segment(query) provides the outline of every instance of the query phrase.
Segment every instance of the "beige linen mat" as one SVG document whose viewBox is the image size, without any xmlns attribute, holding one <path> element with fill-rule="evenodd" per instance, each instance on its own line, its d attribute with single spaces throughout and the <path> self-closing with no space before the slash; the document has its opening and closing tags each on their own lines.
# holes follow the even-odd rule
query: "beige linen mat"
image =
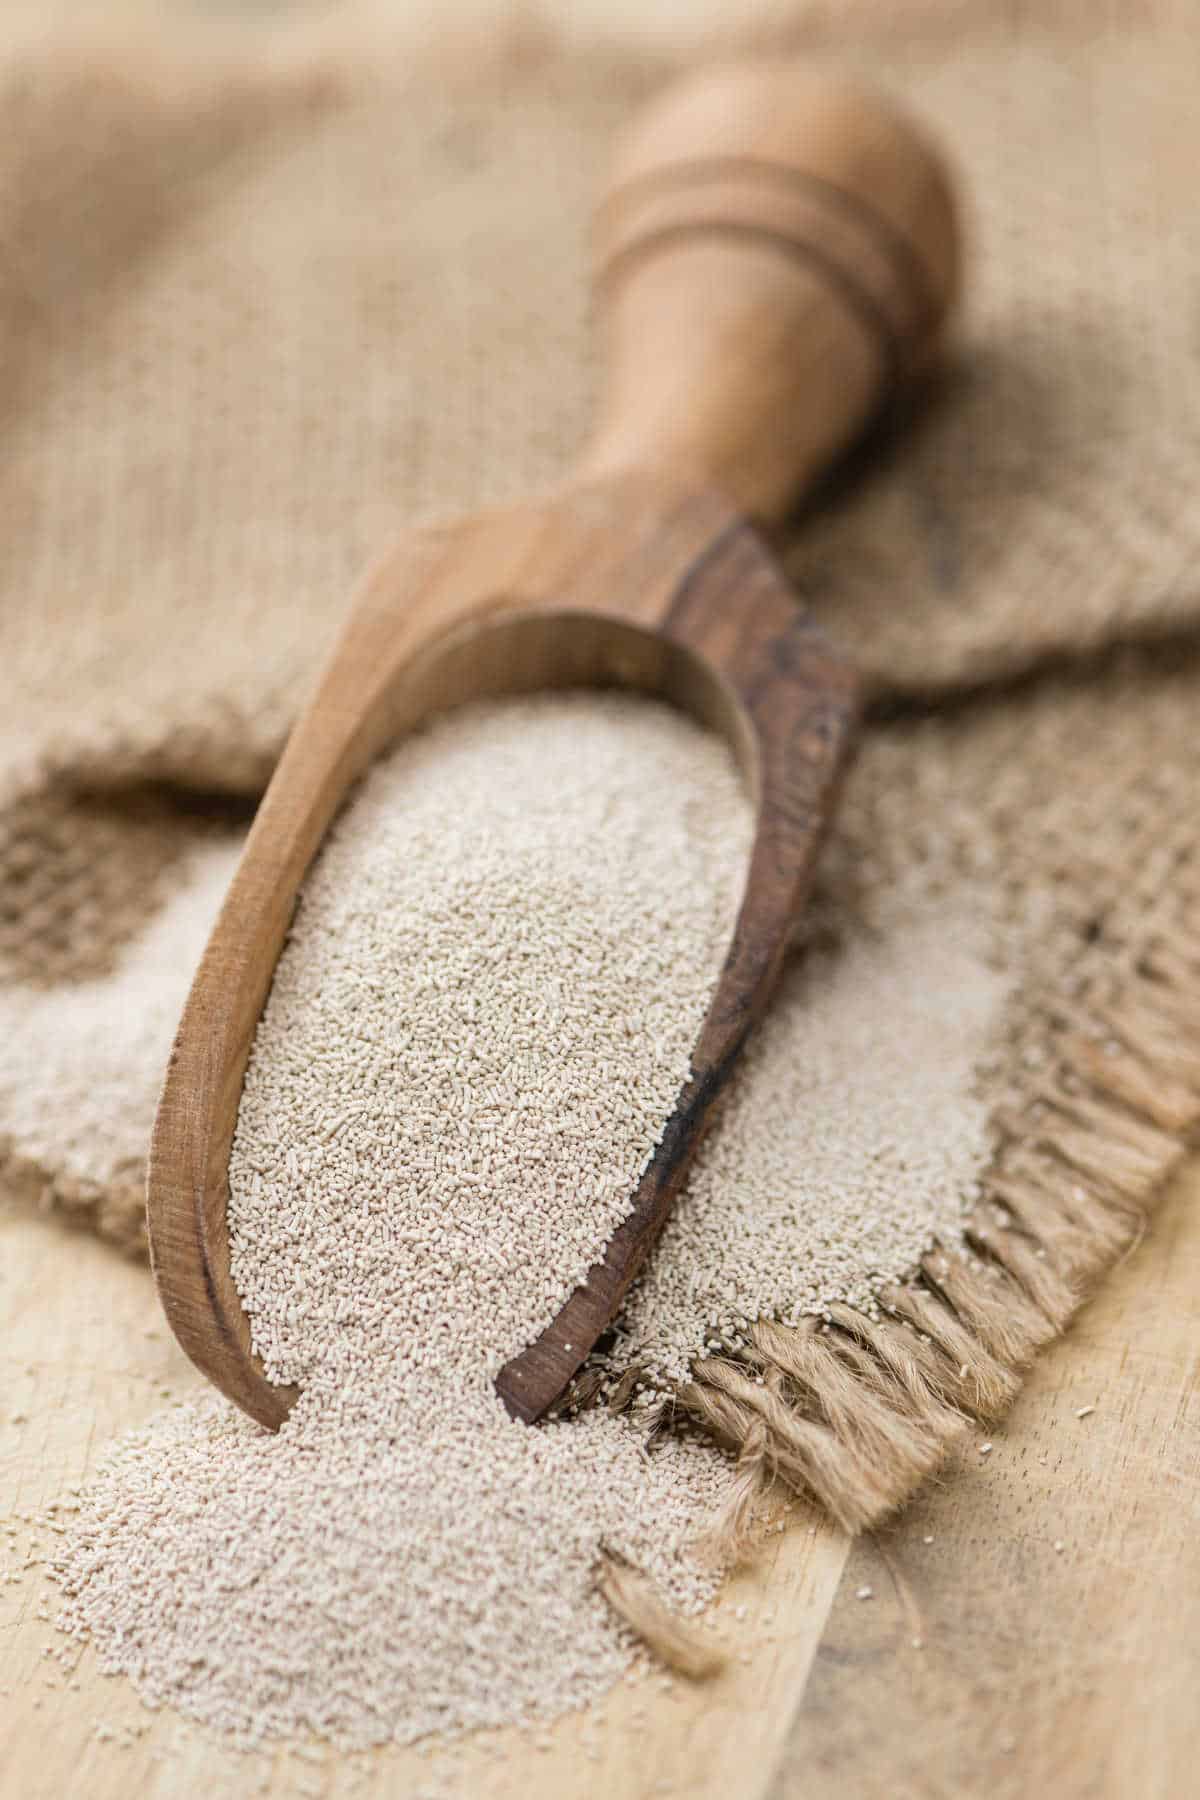
<svg viewBox="0 0 1200 1800">
<path fill-rule="evenodd" d="M 414 48 L 381 29 L 257 27 L 190 44 L 70 48 L 46 38 L 0 47 L 0 1162 L 8 1187 L 143 1254 L 142 1161 L 169 1035 L 249 809 L 361 568 L 405 524 L 521 494 L 556 476 L 581 440 L 591 395 L 584 226 L 612 131 L 705 32 L 646 33 L 611 7 L 595 36 L 511 29 Z M 701 1356 L 672 1403 L 743 1459 L 743 1507 L 776 1477 L 812 1494 L 850 1528 L 877 1520 L 937 1463 L 953 1433 L 1003 1410 L 1025 1365 L 1134 1237 L 1200 1116 L 1200 835 L 1193 742 L 1200 684 L 1200 248 L 1194 228 L 1194 173 L 1200 162 L 1197 8 L 979 7 L 891 11 L 851 5 L 832 26 L 805 10 L 743 7 L 718 35 L 777 53 L 832 49 L 890 82 L 940 133 L 962 168 L 972 249 L 969 310 L 947 371 L 798 521 L 787 559 L 803 595 L 869 673 L 875 711 L 827 860 L 813 928 L 887 931 L 947 898 L 975 912 L 1012 987 L 1001 1058 L 986 1076 L 995 1159 L 961 1241 L 937 1246 L 871 1317 L 845 1308 L 799 1332 L 762 1321 L 749 1352 Z"/>
</svg>

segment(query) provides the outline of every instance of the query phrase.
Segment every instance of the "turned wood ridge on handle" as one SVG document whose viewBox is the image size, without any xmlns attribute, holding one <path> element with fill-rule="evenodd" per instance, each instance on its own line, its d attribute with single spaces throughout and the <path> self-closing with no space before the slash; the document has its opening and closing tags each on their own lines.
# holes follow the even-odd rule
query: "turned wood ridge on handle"
<svg viewBox="0 0 1200 1800">
<path fill-rule="evenodd" d="M 229 1155 L 249 1051 L 301 882 L 341 801 L 372 760 L 432 714 L 469 699 L 562 686 L 615 683 L 664 696 L 728 735 L 755 792 L 756 832 L 743 899 L 726 959 L 692 1056 L 692 1074 L 614 1238 L 542 1336 L 503 1367 L 496 1386 L 511 1412 L 532 1421 L 558 1398 L 613 1317 L 662 1226 L 747 1033 L 768 1000 L 836 793 L 857 716 L 854 674 L 807 620 L 751 519 L 769 528 L 871 418 L 891 388 L 930 355 L 957 287 L 958 239 L 953 198 L 943 165 L 913 125 L 877 96 L 826 71 L 789 66 L 716 69 L 669 92 L 628 137 L 598 219 L 598 286 L 609 351 L 608 389 L 595 435 L 574 477 L 549 498 L 407 537 L 377 567 L 357 601 L 263 800 L 186 1005 L 168 1070 L 151 1147 L 147 1219 L 154 1271 L 167 1317 L 186 1352 L 225 1393 L 266 1426 L 278 1427 L 296 1396 L 266 1380 L 231 1273 L 227 1219 Z"/>
</svg>

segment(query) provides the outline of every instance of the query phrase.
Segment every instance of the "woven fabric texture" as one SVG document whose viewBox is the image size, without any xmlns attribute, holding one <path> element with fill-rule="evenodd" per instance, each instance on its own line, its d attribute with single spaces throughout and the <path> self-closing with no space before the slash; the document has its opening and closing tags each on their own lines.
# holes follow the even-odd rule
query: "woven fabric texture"
<svg viewBox="0 0 1200 1800">
<path fill-rule="evenodd" d="M 14 45 L 0 56 L 0 520 L 0 1040 L 0 1161 L 10 1184 L 138 1251 L 145 1145 L 170 1028 L 253 799 L 364 564 L 409 523 L 521 495 L 559 477 L 584 438 L 597 381 L 587 326 L 586 223 L 611 134 L 705 31 L 641 31 L 612 17 L 590 42 L 514 25 L 484 50 L 450 30 L 437 48 L 390 45 L 386 33 L 250 33 L 194 54 Z M 1123 1242 L 1200 1117 L 1200 849 L 1190 732 L 1200 676 L 1199 245 L 1193 226 L 1200 8 L 1162 8 L 924 7 L 896 16 L 852 5 L 833 27 L 802 10 L 747 6 L 711 34 L 781 52 L 832 48 L 890 82 L 937 129 L 962 170 L 972 238 L 969 309 L 942 379 L 798 517 L 785 554 L 802 594 L 868 672 L 876 708 L 823 874 L 818 922 L 850 913 L 879 930 L 937 893 L 978 909 L 1015 984 L 1004 1063 L 992 1077 L 998 1153 L 988 1202 L 1009 1238 L 997 1249 L 976 1220 L 971 1256 L 994 1265 L 1015 1325 L 931 1266 L 899 1307 L 954 1353 L 956 1319 L 1004 1375 L 1053 1329 Z M 744 1455 L 765 1441 L 734 1378 L 711 1369 L 684 1403 Z M 820 1496 L 852 1524 L 872 1516 L 921 1471 L 919 1454 L 874 1498 L 840 1477 Z M 936 1382 L 916 1433 L 933 1458 L 941 1424 L 975 1405 Z M 847 1367 L 865 1342 L 847 1322 Z"/>
</svg>

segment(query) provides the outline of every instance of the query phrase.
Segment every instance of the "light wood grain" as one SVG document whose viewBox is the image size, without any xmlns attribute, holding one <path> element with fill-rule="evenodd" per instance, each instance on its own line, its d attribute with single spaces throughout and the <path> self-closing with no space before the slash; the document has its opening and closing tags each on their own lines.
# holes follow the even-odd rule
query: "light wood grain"
<svg viewBox="0 0 1200 1800">
<path fill-rule="evenodd" d="M 993 1450 L 982 1457 L 977 1433 L 938 1485 L 929 1487 L 890 1530 L 859 1543 L 851 1556 L 770 1800 L 815 1800 L 832 1792 L 904 1800 L 1042 1800 L 1188 1800 L 1200 1790 L 1200 1166 L 1194 1163 L 1176 1184 L 1144 1243 L 1114 1274 L 1069 1333 L 1041 1357 L 1006 1426 L 992 1434 Z M 875 1591 L 870 1602 L 855 1598 L 865 1584 Z"/>
<path fill-rule="evenodd" d="M 988 1459 L 973 1448 L 881 1538 L 848 1550 L 840 1536 L 801 1518 L 757 1570 L 731 1584 L 720 1609 L 736 1656 L 715 1685 L 663 1693 L 652 1683 L 617 1691 L 601 1709 L 558 1722 L 544 1751 L 513 1733 L 495 1734 L 458 1753 L 238 1757 L 171 1714 L 144 1712 L 127 1682 L 101 1679 L 89 1652 L 79 1659 L 73 1692 L 42 1651 L 64 1641 L 35 1616 L 40 1595 L 54 1592 L 35 1569 L 0 1590 L 0 1800 L 115 1800 L 133 1791 L 157 1800 L 261 1794 L 266 1799 L 455 1795 L 467 1800 L 655 1800 L 663 1783 L 688 1800 L 815 1800 L 835 1792 L 861 1800 L 1191 1800 L 1200 1759 L 1200 1429 L 1196 1366 L 1200 1347 L 1200 1161 L 1175 1184 L 1146 1242 L 1115 1274 L 1069 1335 L 1044 1356 Z M 204 1384 L 166 1333 L 145 1271 L 53 1223 L 0 1209 L 0 1525 L 44 1508 L 87 1477 L 112 1435 Z M 96 1725 L 145 1727 L 132 1748 L 96 1741 Z"/>
<path fill-rule="evenodd" d="M 496 1387 L 513 1415 L 534 1421 L 559 1397 L 613 1318 L 663 1225 L 749 1031 L 771 996 L 839 786 L 858 709 L 853 674 L 814 629 L 739 508 L 777 521 L 793 496 L 859 431 L 903 366 L 926 355 L 954 294 L 958 243 L 948 181 L 935 154 L 884 102 L 837 77 L 790 66 L 731 68 L 687 83 L 660 102 L 626 148 L 599 232 L 612 374 L 599 432 L 576 480 L 550 499 L 411 536 L 384 560 L 360 597 L 269 787 L 185 1007 L 151 1145 L 147 1208 L 151 1253 L 164 1309 L 184 1349 L 223 1391 L 263 1424 L 277 1427 L 296 1396 L 265 1377 L 232 1276 L 227 1228 L 228 1166 L 246 1063 L 299 887 L 341 802 L 372 760 L 438 710 L 477 697 L 583 684 L 620 685 L 660 694 L 727 733 L 748 772 L 756 802 L 755 833 L 739 915 L 683 1088 L 623 1223 L 548 1328 L 500 1372 Z"/>
</svg>

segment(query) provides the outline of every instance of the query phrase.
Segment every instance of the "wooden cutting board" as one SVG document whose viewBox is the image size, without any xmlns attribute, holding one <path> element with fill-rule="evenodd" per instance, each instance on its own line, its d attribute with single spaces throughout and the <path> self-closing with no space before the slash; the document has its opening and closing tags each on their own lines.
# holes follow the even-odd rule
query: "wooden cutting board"
<svg viewBox="0 0 1200 1800">
<path fill-rule="evenodd" d="M 18 1531 L 0 1562 L 22 1578 L 0 1584 L 0 1793 L 1 1800 L 240 1797 L 378 1800 L 426 1794 L 484 1800 L 654 1800 L 661 1795 L 697 1800 L 941 1800 L 967 1796 L 990 1800 L 1184 1800 L 1197 1792 L 1200 1746 L 1200 1160 L 1177 1181 L 1145 1243 L 1121 1267 L 1066 1340 L 1044 1357 L 988 1455 L 972 1437 L 955 1464 L 888 1532 L 850 1546 L 837 1532 L 800 1519 L 753 1574 L 731 1582 L 720 1609 L 735 1654 L 728 1674 L 705 1689 L 647 1683 L 620 1689 L 592 1714 L 562 1720 L 538 1742 L 506 1732 L 461 1752 L 237 1756 L 172 1714 L 146 1712 L 123 1680 L 105 1680 L 86 1649 L 69 1671 L 47 1652 L 66 1643 L 37 1614 L 55 1607 L 55 1590 L 36 1567 L 22 1570 L 31 1529 L 19 1515 L 40 1513 L 86 1479 L 112 1436 L 203 1384 L 171 1340 L 146 1271 L 52 1222 L 0 1206 L 0 1526 Z"/>
</svg>

